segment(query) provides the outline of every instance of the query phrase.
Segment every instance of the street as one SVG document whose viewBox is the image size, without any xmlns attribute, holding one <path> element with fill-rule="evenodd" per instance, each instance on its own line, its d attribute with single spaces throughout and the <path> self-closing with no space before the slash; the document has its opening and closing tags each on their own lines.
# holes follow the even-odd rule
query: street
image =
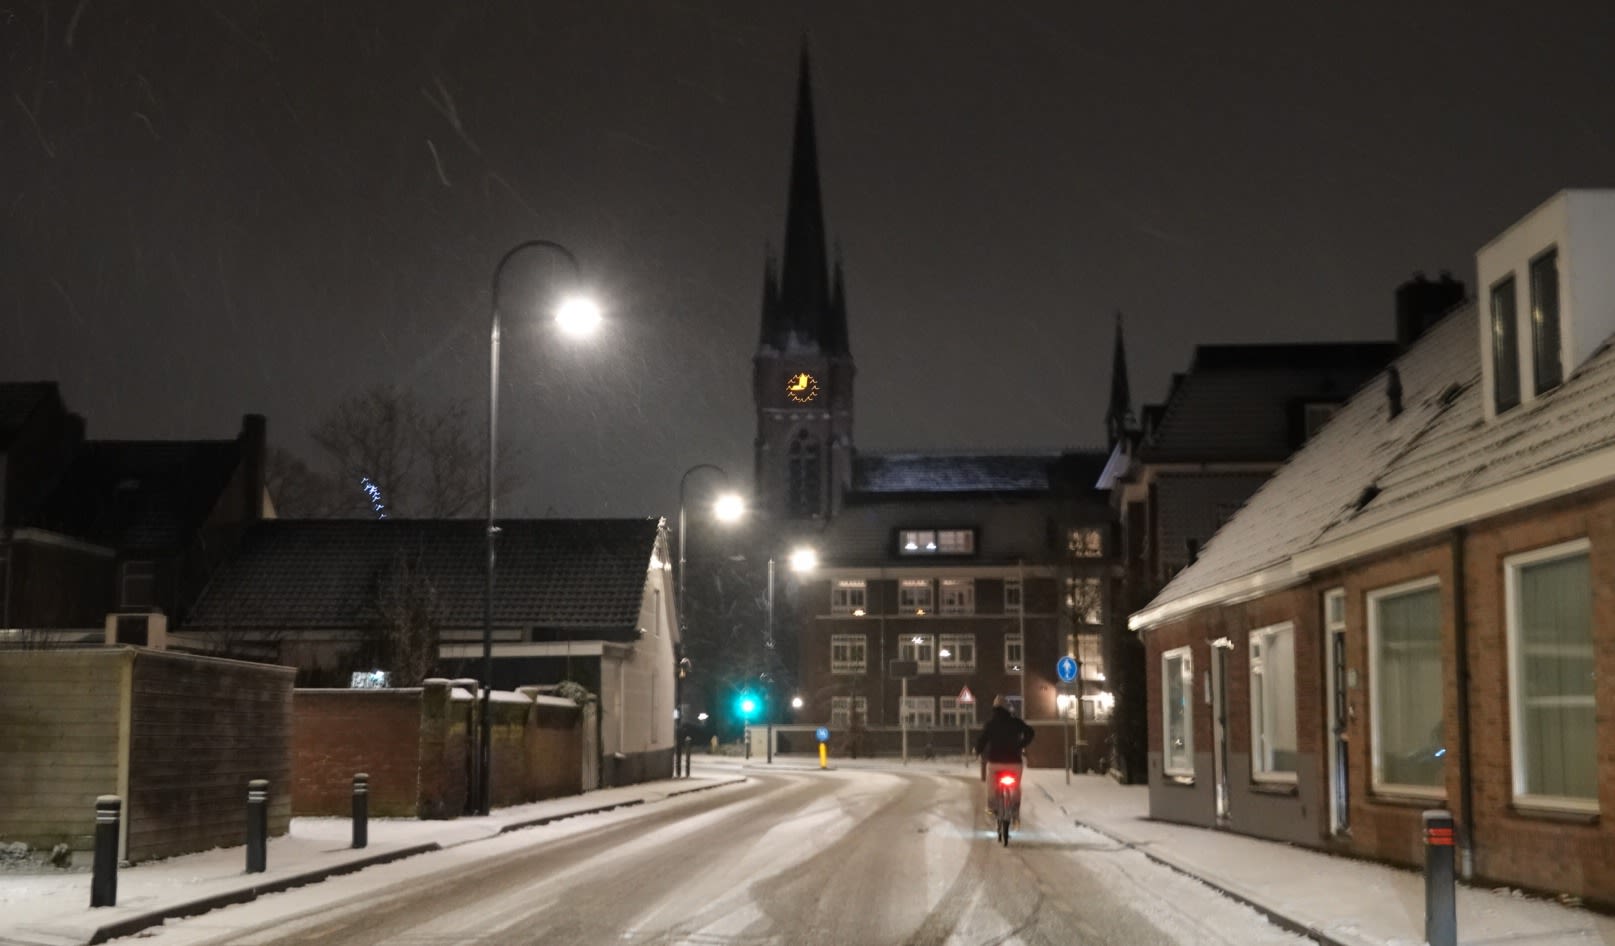
<svg viewBox="0 0 1615 946">
<path fill-rule="evenodd" d="M 577 818 L 395 863 L 149 930 L 141 937 L 166 946 L 213 944 L 440 944 L 745 943 L 884 944 L 1288 944 L 1306 941 L 1273 927 L 1256 913 L 1093 832 L 1076 827 L 1049 797 L 1027 796 L 1022 827 L 1005 850 L 993 838 L 973 767 L 893 766 L 831 770 L 747 768 L 748 782 L 609 813 Z"/>
</svg>

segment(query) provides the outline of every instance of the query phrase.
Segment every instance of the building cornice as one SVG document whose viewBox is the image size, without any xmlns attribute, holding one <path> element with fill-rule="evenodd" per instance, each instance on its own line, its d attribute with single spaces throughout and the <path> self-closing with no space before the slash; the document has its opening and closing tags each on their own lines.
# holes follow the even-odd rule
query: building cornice
<svg viewBox="0 0 1615 946">
<path fill-rule="evenodd" d="M 1294 572 L 1290 562 L 1286 561 L 1251 574 L 1216 585 L 1132 614 L 1128 620 L 1128 627 L 1135 632 L 1140 632 L 1178 619 L 1207 606 L 1232 604 L 1260 597 L 1304 583 L 1308 575 Z"/>
</svg>

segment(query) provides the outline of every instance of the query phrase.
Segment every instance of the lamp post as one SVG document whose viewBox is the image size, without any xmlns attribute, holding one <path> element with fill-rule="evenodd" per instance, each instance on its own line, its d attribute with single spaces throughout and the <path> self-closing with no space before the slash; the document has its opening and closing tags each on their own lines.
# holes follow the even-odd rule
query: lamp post
<svg viewBox="0 0 1615 946">
<path fill-rule="evenodd" d="M 504 270 L 513 258 L 530 250 L 541 249 L 560 256 L 570 269 L 575 283 L 581 284 L 581 269 L 574 255 L 561 244 L 546 240 L 529 240 L 517 244 L 505 253 L 494 269 L 491 284 L 491 310 L 489 344 L 489 378 L 486 487 L 486 552 L 483 624 L 482 699 L 479 735 L 478 794 L 477 811 L 488 815 L 491 805 L 491 753 L 492 617 L 496 554 L 495 492 L 499 361 L 501 334 L 500 292 Z M 563 302 L 555 314 L 558 325 L 569 335 L 586 335 L 593 331 L 600 321 L 598 305 L 580 297 L 572 297 Z"/>
<path fill-rule="evenodd" d="M 685 582 L 686 566 L 685 548 L 686 526 L 686 489 L 689 477 L 695 472 L 706 470 L 718 473 L 727 489 L 729 482 L 727 472 L 715 464 L 702 463 L 689 467 L 681 477 L 679 487 L 678 522 L 678 560 L 677 589 L 679 638 L 676 650 L 675 703 L 675 760 L 682 750 L 682 732 L 684 728 L 683 707 L 683 682 L 689 662 L 685 654 L 685 642 L 687 634 Z M 713 516 L 722 523 L 734 523 L 744 514 L 744 503 L 736 493 L 725 491 L 713 504 Z M 675 764 L 675 775 L 679 774 Z"/>
</svg>

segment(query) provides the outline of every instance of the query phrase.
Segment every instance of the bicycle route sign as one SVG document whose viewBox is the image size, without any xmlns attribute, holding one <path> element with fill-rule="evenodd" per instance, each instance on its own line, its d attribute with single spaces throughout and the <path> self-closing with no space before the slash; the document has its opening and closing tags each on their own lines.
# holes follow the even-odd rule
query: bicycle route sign
<svg viewBox="0 0 1615 946">
<path fill-rule="evenodd" d="M 817 741 L 821 743 L 827 742 L 830 736 L 828 728 L 820 726 L 816 729 L 815 734 Z"/>
<path fill-rule="evenodd" d="M 1076 679 L 1078 672 L 1078 665 L 1076 660 L 1069 656 L 1063 656 L 1057 662 L 1056 669 L 1059 680 L 1064 683 L 1071 683 Z"/>
</svg>

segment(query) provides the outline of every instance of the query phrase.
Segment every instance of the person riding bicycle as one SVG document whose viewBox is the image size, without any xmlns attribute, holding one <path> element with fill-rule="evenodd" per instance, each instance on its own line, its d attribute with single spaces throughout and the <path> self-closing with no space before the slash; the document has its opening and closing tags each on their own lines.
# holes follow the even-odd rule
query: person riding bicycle
<svg viewBox="0 0 1615 946">
<path fill-rule="evenodd" d="M 997 781 L 1001 773 L 1009 772 L 1015 776 L 1015 785 L 1012 791 L 1012 819 L 1018 822 L 1021 796 L 1020 787 L 1023 768 L 1023 752 L 1033 740 L 1036 732 L 1027 724 L 1010 713 L 1007 700 L 1002 694 L 993 700 L 992 713 L 976 742 L 976 753 L 984 761 L 989 795 L 989 809 L 992 809 L 992 799 L 996 798 Z"/>
</svg>

